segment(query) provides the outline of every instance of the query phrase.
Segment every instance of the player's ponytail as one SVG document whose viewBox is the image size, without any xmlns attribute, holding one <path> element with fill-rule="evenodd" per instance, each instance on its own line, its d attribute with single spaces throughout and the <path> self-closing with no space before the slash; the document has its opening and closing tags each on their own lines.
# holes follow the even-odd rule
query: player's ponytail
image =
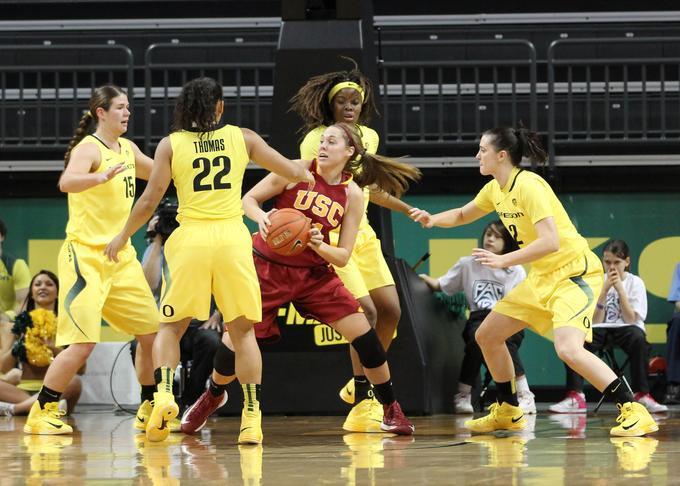
<svg viewBox="0 0 680 486">
<path fill-rule="evenodd" d="M 511 161 L 514 166 L 518 166 L 524 157 L 537 164 L 544 164 L 547 159 L 547 154 L 542 147 L 538 133 L 523 127 L 517 128 L 503 127 L 488 129 L 482 134 L 490 137 L 490 143 L 495 147 L 497 151 L 505 150 L 509 155 Z"/>
<path fill-rule="evenodd" d="M 401 196 L 408 188 L 410 181 L 418 181 L 422 175 L 419 169 L 409 164 L 384 156 L 368 153 L 363 146 L 360 132 L 357 126 L 344 123 L 337 123 L 333 126 L 339 127 L 344 135 L 345 143 L 355 148 L 355 153 L 345 166 L 345 170 L 351 172 L 356 183 L 361 187 L 375 185 L 384 191 L 397 197 Z"/>
</svg>

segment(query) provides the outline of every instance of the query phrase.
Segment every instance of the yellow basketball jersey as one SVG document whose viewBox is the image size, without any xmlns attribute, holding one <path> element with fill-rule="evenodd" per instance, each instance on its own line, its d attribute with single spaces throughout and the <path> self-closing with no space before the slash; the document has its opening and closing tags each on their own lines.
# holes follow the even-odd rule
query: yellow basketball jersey
<svg viewBox="0 0 680 486">
<path fill-rule="evenodd" d="M 243 177 L 249 158 L 243 134 L 238 126 L 226 125 L 211 132 L 180 131 L 170 134 L 170 140 L 173 152 L 172 159 L 172 176 L 177 192 L 179 206 L 177 220 L 181 222 L 188 219 L 227 219 L 243 215 L 241 196 Z"/>
<path fill-rule="evenodd" d="M 587 242 L 577 231 L 561 203 L 547 182 L 535 173 L 514 167 L 505 186 L 501 188 L 497 181 L 493 179 L 485 185 L 474 199 L 475 204 L 481 209 L 488 212 L 496 211 L 503 223 L 521 248 L 538 239 L 534 224 L 548 217 L 553 217 L 557 228 L 560 246 L 558 251 L 547 255 L 531 263 L 533 271 L 542 274 L 556 270 L 582 255 L 588 248 Z"/>
<path fill-rule="evenodd" d="M 97 185 L 79 193 L 68 193 L 69 218 L 66 230 L 67 237 L 85 244 L 93 246 L 102 246 L 107 244 L 121 231 L 127 220 L 134 200 L 135 192 L 136 169 L 135 158 L 130 142 L 122 137 L 118 139 L 120 146 L 120 153 L 111 150 L 95 137 L 88 135 L 78 145 L 93 143 L 99 148 L 101 162 L 96 173 L 104 172 L 118 163 L 122 163 L 126 170 L 105 183 Z"/>
<path fill-rule="evenodd" d="M 311 160 L 317 157 L 321 138 L 327 126 L 322 125 L 310 131 L 303 140 L 300 146 L 301 159 Z M 379 142 L 379 137 L 376 131 L 366 126 L 358 125 L 362 136 L 362 143 L 367 152 L 373 154 L 377 153 Z M 366 214 L 370 198 L 370 189 L 364 186 L 364 213 L 360 225 L 360 231 L 373 231 L 369 224 Z M 332 243 L 337 244 L 339 233 L 339 229 L 334 229 L 330 235 Z"/>
</svg>

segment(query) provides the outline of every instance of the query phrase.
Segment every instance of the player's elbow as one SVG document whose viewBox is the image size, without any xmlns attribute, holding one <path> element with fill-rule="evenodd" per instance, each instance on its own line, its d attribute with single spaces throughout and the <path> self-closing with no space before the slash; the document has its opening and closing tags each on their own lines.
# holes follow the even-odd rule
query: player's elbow
<svg viewBox="0 0 680 486">
<path fill-rule="evenodd" d="M 351 253 L 347 251 L 343 251 L 337 258 L 335 262 L 332 263 L 337 267 L 345 267 L 349 262 L 351 255 Z"/>
</svg>

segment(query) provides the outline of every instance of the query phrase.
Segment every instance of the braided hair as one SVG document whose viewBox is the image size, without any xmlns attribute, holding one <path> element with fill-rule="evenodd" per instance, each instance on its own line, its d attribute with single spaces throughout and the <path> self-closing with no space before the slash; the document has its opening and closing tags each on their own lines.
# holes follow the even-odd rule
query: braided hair
<svg viewBox="0 0 680 486">
<path fill-rule="evenodd" d="M 352 70 L 332 72 L 312 77 L 290 100 L 291 104 L 290 111 L 296 112 L 302 119 L 304 124 L 299 131 L 306 133 L 320 125 L 329 126 L 335 123 L 332 107 L 328 95 L 332 88 L 339 83 L 346 82 L 353 82 L 360 86 L 363 91 L 363 101 L 358 123 L 364 125 L 368 125 L 372 117 L 377 113 L 372 86 L 370 79 L 359 71 L 357 64 L 353 59 L 344 57 L 343 58 L 353 63 Z"/>
<path fill-rule="evenodd" d="M 94 89 L 88 103 L 88 111 L 83 114 L 75 131 L 70 141 L 64 156 L 65 167 L 69 164 L 72 151 L 79 142 L 87 135 L 94 132 L 96 125 L 95 121 L 97 108 L 102 108 L 107 112 L 111 105 L 113 99 L 121 95 L 126 95 L 125 91 L 119 87 L 114 85 L 104 85 Z"/>
</svg>

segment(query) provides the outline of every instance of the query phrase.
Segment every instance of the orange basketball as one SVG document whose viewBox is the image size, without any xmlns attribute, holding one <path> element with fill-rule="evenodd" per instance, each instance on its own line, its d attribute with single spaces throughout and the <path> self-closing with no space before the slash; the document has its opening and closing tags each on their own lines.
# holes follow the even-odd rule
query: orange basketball
<svg viewBox="0 0 680 486">
<path fill-rule="evenodd" d="M 310 222 L 304 214 L 296 209 L 289 208 L 285 208 L 276 211 L 269 216 L 270 223 L 268 236 L 266 241 L 269 247 L 276 253 L 285 256 L 293 256 L 298 255 L 304 251 L 310 238 L 309 232 L 311 227 Z"/>
</svg>

